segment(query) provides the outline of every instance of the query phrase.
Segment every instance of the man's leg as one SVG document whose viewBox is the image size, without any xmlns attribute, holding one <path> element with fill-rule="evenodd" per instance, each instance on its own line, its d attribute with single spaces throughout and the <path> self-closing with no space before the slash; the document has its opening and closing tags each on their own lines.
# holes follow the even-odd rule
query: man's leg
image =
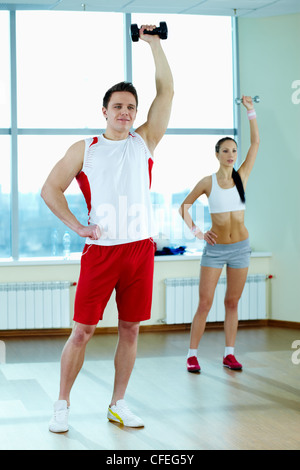
<svg viewBox="0 0 300 470">
<path fill-rule="evenodd" d="M 114 360 L 115 368 L 115 376 L 113 393 L 111 401 L 111 405 L 115 405 L 117 401 L 124 398 L 127 386 L 132 372 L 136 357 L 139 328 L 140 322 L 130 322 L 119 320 L 119 338 Z"/>
<path fill-rule="evenodd" d="M 144 426 L 142 420 L 131 412 L 125 402 L 124 397 L 136 358 L 137 346 L 140 321 L 144 321 L 149 319 L 151 315 L 152 292 L 153 284 L 154 252 L 154 246 L 152 241 L 148 239 L 137 242 L 130 243 L 124 246 L 123 253 L 123 257 L 122 272 L 116 288 L 116 300 L 118 308 L 119 318 L 119 339 L 115 356 L 115 376 L 113 392 L 107 416 L 110 421 L 114 421 L 132 427 L 140 427 Z"/>
<path fill-rule="evenodd" d="M 96 326 L 97 325 L 86 325 L 75 322 L 72 332 L 63 350 L 61 361 L 61 370 L 60 387 L 59 400 L 66 400 L 69 407 L 70 403 L 70 392 L 77 376 L 82 367 L 84 360 L 86 346 L 89 340 L 93 336 Z"/>
<path fill-rule="evenodd" d="M 119 339 L 115 356 L 115 377 L 113 393 L 107 416 L 109 420 L 130 427 L 143 427 L 144 425 L 143 421 L 137 416 L 132 413 L 125 402 L 124 398 L 126 390 L 136 358 L 138 334 L 139 330 L 139 322 L 131 322 L 119 320 Z"/>
<path fill-rule="evenodd" d="M 80 370 L 83 364 L 86 346 L 89 340 L 93 335 L 96 325 L 91 326 L 78 323 L 75 322 L 72 332 L 63 350 L 61 361 L 61 369 L 60 388 L 59 399 L 54 404 L 54 412 L 51 420 L 49 424 L 49 431 L 56 433 L 67 432 L 69 428 L 68 419 L 70 403 L 70 395 L 71 389 Z"/>
</svg>

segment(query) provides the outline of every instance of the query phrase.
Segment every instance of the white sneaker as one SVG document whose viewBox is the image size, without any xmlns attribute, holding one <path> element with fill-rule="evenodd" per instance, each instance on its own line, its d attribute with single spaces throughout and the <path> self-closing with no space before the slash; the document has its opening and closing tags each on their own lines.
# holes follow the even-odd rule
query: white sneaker
<svg viewBox="0 0 300 470">
<path fill-rule="evenodd" d="M 143 427 L 144 425 L 143 421 L 137 416 L 132 413 L 128 407 L 124 399 L 122 399 L 117 401 L 115 405 L 110 406 L 108 409 L 107 417 L 110 421 L 117 422 L 129 427 Z"/>
<path fill-rule="evenodd" d="M 54 413 L 52 418 L 49 424 L 49 431 L 56 433 L 58 433 L 65 432 L 69 430 L 68 422 L 69 408 L 67 405 L 67 401 L 65 400 L 59 400 L 54 403 Z"/>
</svg>

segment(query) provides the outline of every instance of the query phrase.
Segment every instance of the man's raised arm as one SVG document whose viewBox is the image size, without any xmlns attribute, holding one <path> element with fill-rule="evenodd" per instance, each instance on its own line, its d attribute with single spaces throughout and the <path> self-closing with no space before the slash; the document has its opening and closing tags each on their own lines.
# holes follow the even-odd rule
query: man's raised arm
<svg viewBox="0 0 300 470">
<path fill-rule="evenodd" d="M 165 133 L 167 128 L 170 116 L 173 97 L 174 93 L 173 76 L 168 62 L 162 47 L 160 39 L 158 35 L 151 36 L 153 35 L 142 34 L 145 29 L 151 30 L 156 27 L 147 25 L 140 28 L 140 38 L 150 45 L 154 60 L 155 68 L 156 96 L 150 107 L 147 118 L 147 121 L 136 130 L 144 139 L 150 151 L 153 152 L 155 148 Z"/>
</svg>

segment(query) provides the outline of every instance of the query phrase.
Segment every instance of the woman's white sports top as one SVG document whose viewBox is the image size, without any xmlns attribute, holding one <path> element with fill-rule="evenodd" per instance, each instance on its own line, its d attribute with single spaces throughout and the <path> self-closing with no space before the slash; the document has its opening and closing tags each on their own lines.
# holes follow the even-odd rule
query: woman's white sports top
<svg viewBox="0 0 300 470">
<path fill-rule="evenodd" d="M 212 186 L 210 194 L 208 198 L 209 208 L 209 213 L 218 213 L 231 212 L 236 211 L 245 210 L 245 203 L 241 201 L 241 199 L 236 186 L 226 189 L 221 188 L 218 184 L 215 172 L 212 176 Z"/>
</svg>

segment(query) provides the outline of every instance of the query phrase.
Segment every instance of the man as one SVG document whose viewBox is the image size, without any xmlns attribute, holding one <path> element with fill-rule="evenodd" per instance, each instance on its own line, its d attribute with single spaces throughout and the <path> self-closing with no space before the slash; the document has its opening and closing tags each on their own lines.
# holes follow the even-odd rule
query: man
<svg viewBox="0 0 300 470">
<path fill-rule="evenodd" d="M 56 164 L 42 188 L 41 196 L 54 214 L 79 235 L 86 238 L 86 244 L 82 254 L 80 275 L 76 293 L 74 313 L 74 327 L 62 353 L 60 391 L 58 400 L 54 405 L 54 413 L 48 429 L 53 432 L 64 432 L 68 430 L 68 419 L 70 403 L 70 391 L 83 364 L 86 345 L 93 334 L 112 292 L 115 287 L 119 319 L 118 326 L 119 338 L 114 360 L 115 376 L 113 392 L 107 415 L 108 419 L 132 427 L 140 427 L 144 425 L 141 419 L 130 411 L 124 399 L 125 393 L 135 361 L 140 321 L 149 319 L 151 310 L 154 256 L 150 193 L 152 161 L 154 150 L 166 131 L 169 120 L 173 95 L 173 83 L 172 74 L 158 36 L 144 34 L 144 30 L 154 30 L 154 25 L 143 25 L 140 30 L 140 39 L 148 43 L 151 48 L 155 66 L 156 96 L 150 107 L 146 122 L 134 132 L 130 132 L 136 117 L 138 102 L 136 92 L 132 84 L 123 82 L 112 87 L 104 96 L 102 112 L 106 120 L 106 129 L 103 135 L 77 142 L 69 148 L 64 157 Z M 86 200 L 89 212 L 89 226 L 83 226 L 69 210 L 64 192 L 76 176 Z"/>
</svg>

